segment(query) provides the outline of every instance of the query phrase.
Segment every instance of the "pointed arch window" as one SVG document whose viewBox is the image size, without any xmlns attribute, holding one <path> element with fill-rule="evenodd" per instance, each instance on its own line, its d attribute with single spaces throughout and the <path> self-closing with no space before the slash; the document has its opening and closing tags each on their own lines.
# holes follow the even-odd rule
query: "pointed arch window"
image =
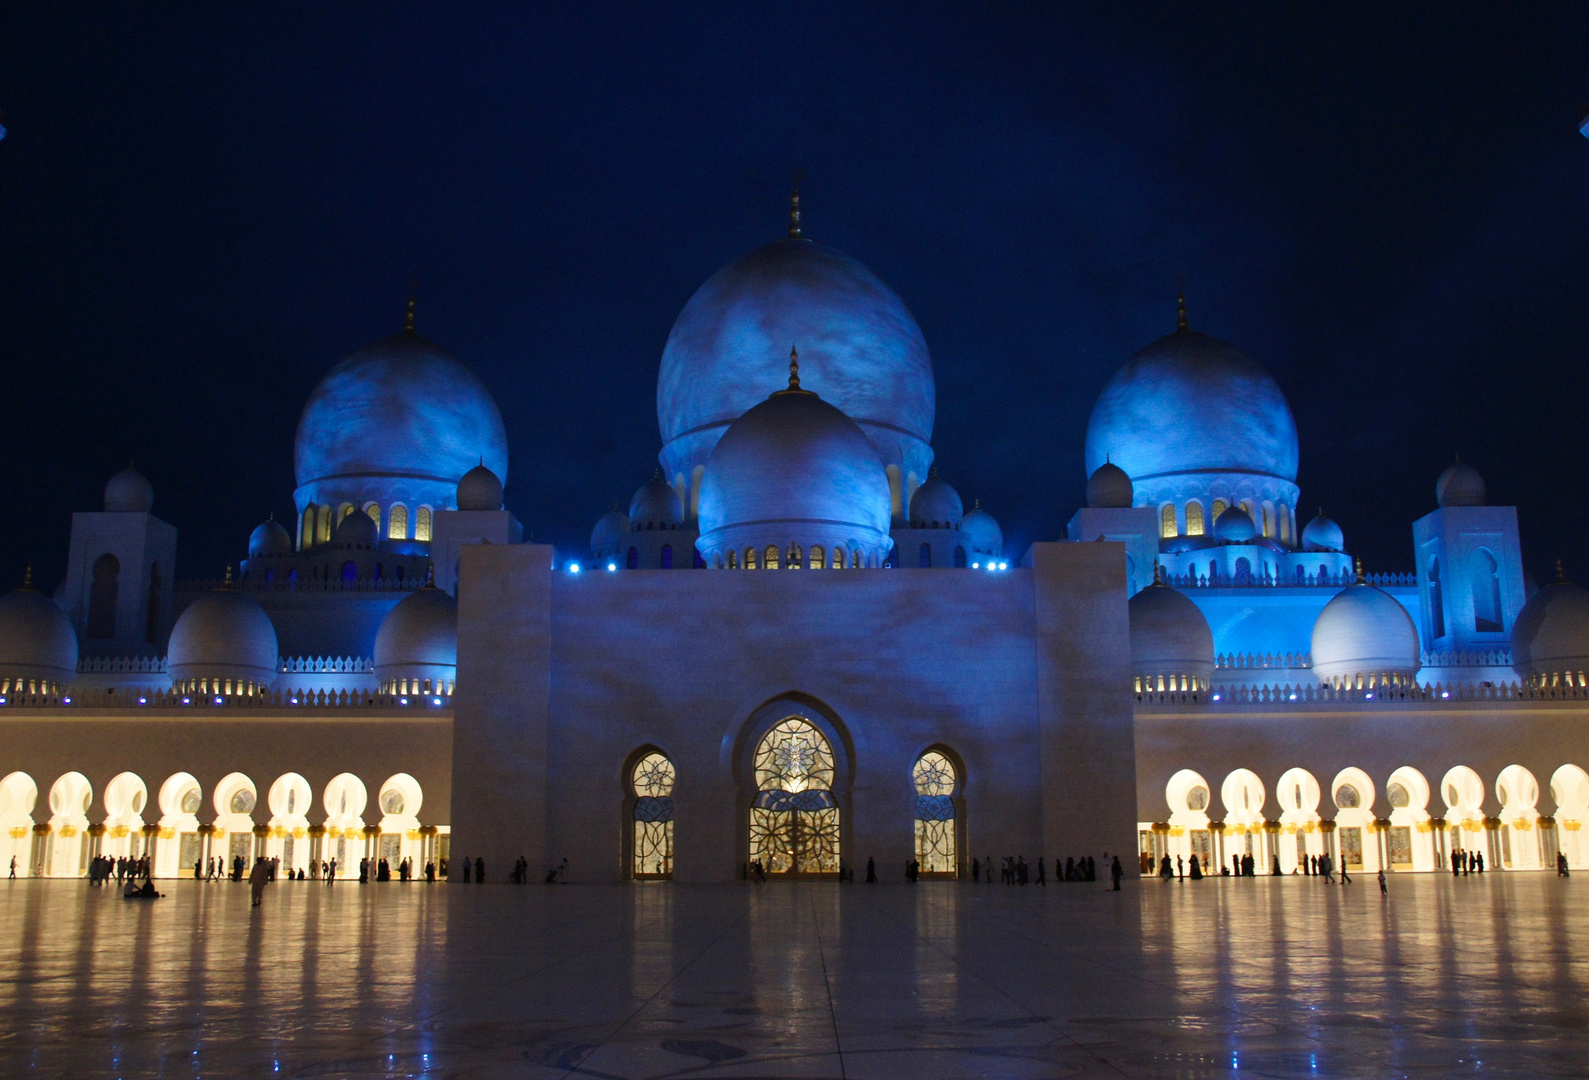
<svg viewBox="0 0 1589 1080">
<path fill-rule="evenodd" d="M 1436 639 L 1442 638 L 1446 635 L 1439 557 L 1430 557 L 1428 568 L 1428 580 L 1432 629 L 1432 637 Z"/>
<path fill-rule="evenodd" d="M 317 523 L 315 529 L 316 540 L 320 543 L 328 542 L 331 535 L 331 507 L 327 505 L 320 505 L 317 509 Z"/>
<path fill-rule="evenodd" d="M 758 559 L 756 550 L 753 548 L 747 548 L 744 553 L 744 568 L 748 570 L 753 570 L 758 568 Z"/>
<path fill-rule="evenodd" d="M 757 791 L 749 815 L 749 857 L 770 873 L 809 874 L 836 874 L 840 867 L 840 811 L 832 790 L 836 768 L 829 741 L 810 721 L 792 715 L 777 723 L 758 743 L 753 766 Z"/>
<path fill-rule="evenodd" d="M 1218 519 L 1229 506 L 1226 500 L 1215 498 L 1212 504 L 1212 522 L 1217 523 Z"/>
<path fill-rule="evenodd" d="M 810 549 L 809 568 L 814 569 L 825 569 L 825 549 L 819 545 L 815 545 Z"/>
<path fill-rule="evenodd" d="M 365 513 L 369 516 L 376 527 L 376 535 L 379 536 L 381 528 L 381 509 L 378 503 L 370 502 L 365 505 L 363 509 Z"/>
<path fill-rule="evenodd" d="M 1476 632 L 1498 632 L 1502 630 L 1502 608 L 1498 561 L 1488 549 L 1478 548 L 1472 558 L 1472 591 L 1474 607 L 1474 627 Z"/>
<path fill-rule="evenodd" d="M 954 875 L 958 872 L 956 849 L 956 811 L 954 797 L 958 779 L 954 764 L 940 751 L 928 751 L 919 758 L 914 767 L 912 777 L 916 793 L 915 818 L 915 855 L 922 873 Z"/>
<path fill-rule="evenodd" d="M 390 509 L 388 519 L 388 537 L 392 539 L 408 539 L 408 511 L 406 505 L 398 503 L 393 505 Z"/>
<path fill-rule="evenodd" d="M 417 507 L 414 538 L 419 541 L 430 542 L 432 533 L 432 507 L 422 505 Z"/>
<path fill-rule="evenodd" d="M 107 553 L 99 557 L 93 564 L 86 635 L 90 639 L 109 639 L 115 637 L 118 600 L 120 563 L 116 556 Z"/>
<path fill-rule="evenodd" d="M 670 759 L 657 751 L 646 755 L 635 763 L 630 777 L 635 799 L 633 814 L 633 876 L 637 878 L 668 879 L 672 876 L 674 832 L 674 811 L 672 795 L 675 781 L 675 769 Z"/>
<path fill-rule="evenodd" d="M 763 568 L 769 570 L 775 570 L 780 568 L 780 560 L 779 550 L 776 545 L 768 545 L 765 550 L 764 555 Z"/>
<path fill-rule="evenodd" d="M 1188 536 L 1204 536 L 1205 527 L 1203 508 L 1201 503 L 1196 500 L 1187 504 L 1186 509 L 1186 528 Z"/>
<path fill-rule="evenodd" d="M 1161 539 L 1168 539 L 1176 537 L 1178 533 L 1177 517 L 1175 507 L 1171 504 L 1165 504 L 1160 510 Z"/>
</svg>

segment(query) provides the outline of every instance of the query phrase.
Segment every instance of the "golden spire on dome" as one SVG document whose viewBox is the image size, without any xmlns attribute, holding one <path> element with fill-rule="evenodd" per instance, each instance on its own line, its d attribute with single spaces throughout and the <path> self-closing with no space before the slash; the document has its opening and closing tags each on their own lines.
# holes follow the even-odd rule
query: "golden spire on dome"
<svg viewBox="0 0 1589 1080">
<path fill-rule="evenodd" d="M 1366 579 L 1363 568 L 1362 559 L 1359 557 L 1355 559 L 1356 581 L 1357 584 L 1366 584 Z"/>
<path fill-rule="evenodd" d="M 415 327 L 417 299 L 417 277 L 410 281 L 410 293 L 406 304 L 404 324 L 404 333 L 413 334 L 417 332 Z"/>
<path fill-rule="evenodd" d="M 25 572 L 25 576 L 22 588 L 30 591 L 34 589 L 33 580 L 33 567 L 30 561 L 26 566 Z M 1558 569 L 1561 563 L 1558 560 Z"/>
<path fill-rule="evenodd" d="M 1177 332 L 1187 332 L 1189 328 L 1184 290 L 1185 279 L 1182 275 L 1177 282 Z"/>
<path fill-rule="evenodd" d="M 803 170 L 796 169 L 794 176 L 790 201 L 788 237 L 792 239 L 805 239 L 802 229 L 799 186 L 803 178 Z"/>
<path fill-rule="evenodd" d="M 799 391 L 801 388 L 799 374 L 798 351 L 792 344 L 790 353 L 789 378 L 788 389 L 792 391 Z"/>
<path fill-rule="evenodd" d="M 1163 578 L 1163 570 L 1161 562 L 1155 561 L 1154 568 L 1154 577 L 1153 584 L 1156 586 L 1164 587 L 1166 584 Z"/>
<path fill-rule="evenodd" d="M 233 579 L 232 566 L 229 562 L 226 566 L 224 580 L 221 586 L 222 589 L 232 589 L 234 586 Z"/>
<path fill-rule="evenodd" d="M 1564 583 L 1568 580 L 1565 574 L 1562 559 L 1555 559 L 1556 583 Z"/>
</svg>

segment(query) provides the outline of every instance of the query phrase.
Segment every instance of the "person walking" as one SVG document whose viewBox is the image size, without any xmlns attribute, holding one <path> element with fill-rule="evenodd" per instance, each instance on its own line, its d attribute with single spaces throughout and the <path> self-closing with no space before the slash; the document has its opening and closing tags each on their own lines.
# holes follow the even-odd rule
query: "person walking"
<svg viewBox="0 0 1589 1080">
<path fill-rule="evenodd" d="M 1377 880 L 1382 896 L 1387 896 L 1388 892 L 1386 882 L 1386 877 L 1383 868 L 1378 870 Z"/>
<path fill-rule="evenodd" d="M 1328 852 L 1320 856 L 1320 868 L 1325 882 L 1329 884 L 1335 884 L 1334 869 L 1334 862 L 1333 858 Z"/>
<path fill-rule="evenodd" d="M 1557 872 L 1559 877 L 1566 877 L 1570 876 L 1568 864 L 1564 853 L 1558 850 L 1557 859 Z M 15 859 L 13 859 L 13 871 L 12 875 L 14 878 Z"/>
<path fill-rule="evenodd" d="M 1176 857 L 1176 876 L 1178 880 L 1185 881 L 1185 870 L 1184 859 L 1179 853 Z"/>
<path fill-rule="evenodd" d="M 1349 875 L 1347 863 L 1343 857 L 1341 864 L 1340 870 L 1341 884 L 1344 886 L 1353 882 Z"/>
<path fill-rule="evenodd" d="M 1046 888 L 1046 858 L 1040 856 L 1036 862 L 1036 874 L 1035 883 Z"/>
<path fill-rule="evenodd" d="M 1112 891 L 1121 891 L 1121 880 L 1123 876 L 1123 870 L 1118 855 L 1114 857 L 1110 870 L 1111 877 L 1113 884 Z"/>
<path fill-rule="evenodd" d="M 9 874 L 9 880 L 16 880 L 17 876 L 17 860 L 15 856 L 13 856 L 10 861 Z"/>
<path fill-rule="evenodd" d="M 271 877 L 271 868 L 269 862 L 264 859 L 257 859 L 249 876 L 252 902 L 251 906 L 256 908 L 261 905 L 264 890 Z"/>
<path fill-rule="evenodd" d="M 869 856 L 866 867 L 866 871 L 865 882 L 871 884 L 877 883 L 876 867 L 874 858 Z"/>
</svg>

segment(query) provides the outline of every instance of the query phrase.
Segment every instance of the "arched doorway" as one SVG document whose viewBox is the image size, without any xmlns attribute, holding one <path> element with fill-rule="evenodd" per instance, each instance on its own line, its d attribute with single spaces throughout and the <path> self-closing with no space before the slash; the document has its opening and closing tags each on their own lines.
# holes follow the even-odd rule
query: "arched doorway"
<svg viewBox="0 0 1589 1080">
<path fill-rule="evenodd" d="M 674 812 L 672 794 L 676 778 L 675 767 L 669 758 L 658 750 L 642 754 L 633 764 L 628 778 L 633 793 L 631 873 L 635 879 L 671 879 L 674 855 Z"/>
<path fill-rule="evenodd" d="M 960 772 L 952 759 L 939 749 L 930 749 L 918 758 L 912 770 L 912 779 L 916 794 L 915 807 L 915 855 L 920 874 L 952 878 L 958 876 L 957 840 L 958 824 L 956 797 L 960 782 Z"/>
<path fill-rule="evenodd" d="M 827 738 L 813 723 L 795 714 L 778 721 L 761 739 L 752 758 L 756 791 L 749 815 L 749 859 L 771 874 L 806 875 L 837 875 L 840 869 L 840 810 L 832 789 L 835 776 L 834 754 Z"/>
</svg>

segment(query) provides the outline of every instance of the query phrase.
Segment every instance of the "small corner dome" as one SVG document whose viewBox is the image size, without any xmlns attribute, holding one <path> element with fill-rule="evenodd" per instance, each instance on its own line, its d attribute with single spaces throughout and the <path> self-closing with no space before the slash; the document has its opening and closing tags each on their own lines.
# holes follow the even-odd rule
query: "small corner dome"
<svg viewBox="0 0 1589 1080">
<path fill-rule="evenodd" d="M 684 519 L 683 506 L 678 494 L 658 473 L 635 492 L 629 508 L 629 519 L 632 525 L 659 525 L 671 527 L 682 524 Z"/>
<path fill-rule="evenodd" d="M 462 475 L 458 483 L 456 494 L 456 505 L 459 511 L 500 511 L 503 506 L 503 484 L 496 474 L 482 462 Z"/>
<path fill-rule="evenodd" d="M 593 529 L 590 542 L 592 552 L 598 556 L 616 551 L 622 541 L 622 537 L 631 531 L 629 518 L 620 510 L 615 507 L 600 518 Z"/>
<path fill-rule="evenodd" d="M 918 487 L 911 499 L 909 509 L 909 519 L 914 527 L 936 527 L 959 528 L 964 517 L 963 501 L 957 491 L 934 470 L 926 481 Z"/>
<path fill-rule="evenodd" d="M 111 477 L 104 490 L 104 509 L 109 512 L 147 513 L 151 511 L 154 496 L 152 486 L 146 477 L 133 466 L 129 466 Z"/>
<path fill-rule="evenodd" d="M 1090 508 L 1130 508 L 1134 501 L 1134 487 L 1128 474 L 1118 466 L 1107 460 L 1094 470 L 1087 483 L 1087 503 Z"/>
<path fill-rule="evenodd" d="M 288 554 L 292 551 L 292 538 L 281 524 L 272 517 L 252 531 L 248 546 L 250 559 L 263 556 Z"/>
<path fill-rule="evenodd" d="M 42 682 L 55 687 L 70 682 L 76 673 L 79 651 L 76 634 L 64 611 L 46 595 L 27 585 L 0 597 L 0 678 Z"/>
<path fill-rule="evenodd" d="M 1458 460 L 1443 471 L 1437 481 L 1436 488 L 1437 505 L 1441 507 L 1483 506 L 1486 499 L 1486 485 L 1481 475 L 1473 467 Z"/>
<path fill-rule="evenodd" d="M 1344 535 L 1340 526 L 1331 519 L 1325 516 L 1321 510 L 1317 516 L 1306 524 L 1302 532 L 1302 549 L 1308 552 L 1344 552 Z"/>
<path fill-rule="evenodd" d="M 183 611 L 171 631 L 166 666 L 175 687 L 200 678 L 229 680 L 269 687 L 276 679 L 278 659 L 278 638 L 268 614 L 254 599 L 230 588 L 221 588 L 200 596 Z"/>
<path fill-rule="evenodd" d="M 792 543 L 841 546 L 880 559 L 890 552 L 891 495 L 883 461 L 855 421 L 811 391 L 780 390 L 733 422 L 712 452 L 701 484 L 699 506 L 701 537 L 697 544 L 704 557 L 746 546 L 776 545 L 781 549 Z"/>
<path fill-rule="evenodd" d="M 1388 593 L 1361 581 L 1342 590 L 1325 605 L 1315 622 L 1311 638 L 1312 669 L 1324 683 L 1338 683 L 1358 677 L 1396 676 L 1408 681 L 1414 678 L 1422 663 L 1417 629 L 1406 609 Z"/>
<path fill-rule="evenodd" d="M 1512 633 L 1513 670 L 1526 679 L 1536 679 L 1559 674 L 1589 672 L 1589 590 L 1562 578 L 1538 590 L 1525 604 L 1516 618 Z"/>
<path fill-rule="evenodd" d="M 1175 588 L 1156 581 L 1134 595 L 1128 603 L 1132 672 L 1137 677 L 1188 676 L 1196 678 L 1195 688 L 1206 688 L 1212 679 L 1214 668 L 1214 646 L 1212 632 L 1207 620 L 1195 603 Z"/>
<path fill-rule="evenodd" d="M 374 548 L 378 541 L 378 532 L 375 521 L 366 513 L 355 507 L 339 524 L 334 533 L 334 543 L 340 546 Z"/>
<path fill-rule="evenodd" d="M 456 674 L 458 605 L 453 597 L 432 585 L 427 585 L 406 597 L 389 611 L 380 624 L 374 646 L 374 665 L 378 680 L 386 688 L 393 679 L 409 678 L 453 680 Z"/>
<path fill-rule="evenodd" d="M 1004 544 L 1001 527 L 992 515 L 981 509 L 979 500 L 962 520 L 961 531 L 968 536 L 973 553 L 998 557 L 1002 557 Z"/>
<path fill-rule="evenodd" d="M 1258 534 L 1256 526 L 1251 517 L 1244 508 L 1238 505 L 1233 505 L 1222 512 L 1214 524 L 1214 535 L 1218 540 L 1230 543 L 1248 543 L 1254 540 Z"/>
</svg>

